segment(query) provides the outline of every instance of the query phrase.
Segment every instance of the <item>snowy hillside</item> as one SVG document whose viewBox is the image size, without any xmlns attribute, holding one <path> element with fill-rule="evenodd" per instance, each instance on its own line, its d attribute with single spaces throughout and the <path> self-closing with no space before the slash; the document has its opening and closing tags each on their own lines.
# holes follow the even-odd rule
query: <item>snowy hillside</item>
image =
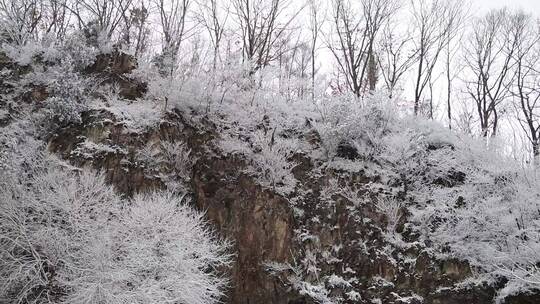
<svg viewBox="0 0 540 304">
<path fill-rule="evenodd" d="M 0 0 L 0 304 L 151 304 L 353 304 L 540 304 L 540 112 L 540 40 L 538 22 L 532 15 L 509 9 L 494 10 L 472 19 L 463 0 L 416 0 L 406 4 L 396 0 L 307 0 L 302 3 L 290 0 Z"/>
<path fill-rule="evenodd" d="M 534 168 L 526 169 L 475 139 L 448 130 L 434 122 L 401 114 L 387 97 L 376 94 L 360 100 L 353 96 L 329 97 L 315 101 L 289 101 L 269 90 L 245 88 L 230 75 L 219 86 L 209 87 L 217 77 L 187 79 L 181 89 L 170 85 L 153 68 L 141 66 L 129 73 L 96 69 L 95 56 L 81 61 L 80 49 L 33 48 L 30 62 L 18 53 L 3 64 L 2 173 L 1 237 L 2 249 L 2 298 L 9 302 L 115 303 L 119 302 L 152 302 L 209 303 L 226 299 L 263 301 L 271 293 L 277 303 L 298 298 L 321 303 L 450 303 L 474 298 L 475 303 L 536 301 L 539 287 L 540 235 L 539 181 Z M 126 99 L 124 90 L 142 82 L 148 89 L 135 100 Z M 99 56 L 111 66 L 126 56 L 115 52 Z M 270 217 L 269 226 L 260 227 L 254 222 L 260 213 Z M 251 202 L 240 194 L 244 191 L 258 193 Z M 247 258 L 256 260 L 252 270 L 244 267 Z M 53 50 L 64 55 L 55 58 Z M 241 287 L 251 283 L 255 289 Z"/>
</svg>

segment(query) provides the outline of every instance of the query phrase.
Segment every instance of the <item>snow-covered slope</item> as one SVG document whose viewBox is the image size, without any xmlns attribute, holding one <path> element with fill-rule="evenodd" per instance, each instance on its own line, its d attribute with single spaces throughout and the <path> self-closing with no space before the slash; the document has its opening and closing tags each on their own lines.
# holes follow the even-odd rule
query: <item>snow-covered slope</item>
<svg viewBox="0 0 540 304">
<path fill-rule="evenodd" d="M 347 96 L 292 101 L 243 80 L 241 67 L 204 76 L 191 75 L 180 79 L 163 78 L 149 66 L 136 66 L 124 55 L 116 53 L 80 57 L 78 48 L 62 49 L 60 58 L 50 49 L 37 50 L 30 61 L 9 62 L 2 67 L 1 135 L 3 175 L 1 238 L 4 256 L 39 257 L 51 264 L 44 268 L 17 268 L 16 260 L 3 259 L 4 278 L 19 278 L 2 281 L 2 299 L 17 296 L 24 302 L 53 293 L 52 302 L 75 302 L 90 289 L 101 296 L 103 277 L 85 276 L 66 265 L 98 257 L 90 245 L 103 239 L 101 225 L 114 232 L 106 237 L 125 240 L 111 247 L 111 265 L 84 265 L 134 270 L 129 274 L 115 273 L 107 284 L 108 295 L 125 290 L 159 297 L 140 300 L 144 303 L 176 296 L 168 291 L 191 290 L 188 284 L 196 276 L 207 291 L 192 296 L 184 303 L 210 303 L 225 291 L 224 301 L 231 303 L 532 303 L 540 302 L 540 217 L 539 180 L 534 169 L 525 168 L 500 155 L 493 146 L 488 149 L 481 141 L 448 130 L 435 123 L 400 113 L 387 98 L 376 94 L 362 100 Z M 227 267 L 229 255 L 221 238 L 212 236 L 197 212 L 179 203 L 180 196 L 190 197 L 193 206 L 205 212 L 210 224 L 232 243 L 233 263 Z M 40 215 L 58 212 L 68 207 L 74 219 L 68 225 L 55 219 L 39 220 L 31 216 L 36 205 L 44 210 Z M 40 239 L 39 235 L 48 229 L 67 235 L 75 228 L 78 244 L 69 239 Z M 20 289 L 19 273 L 32 273 L 32 290 Z M 16 240 L 28 231 L 32 232 L 26 241 L 36 250 L 20 249 Z M 26 216 L 22 226 L 11 225 L 9 220 L 15 211 Z M 143 267 L 148 258 L 160 262 L 151 270 Z M 52 252 L 62 241 L 76 247 Z M 94 170 L 102 170 L 106 181 L 116 187 L 114 192 Z M 230 280 L 229 289 L 223 289 L 222 274 Z M 164 226 L 154 231 L 149 221 L 157 221 Z M 191 230 L 177 224 L 176 218 L 183 223 L 192 223 Z M 68 195 L 79 192 L 86 201 Z M 160 251 L 164 241 L 167 245 L 166 256 Z M 98 208 L 107 215 L 91 215 Z M 145 273 L 159 273 L 149 281 Z M 116 265 L 120 253 L 123 267 Z M 53 161 L 48 152 L 60 158 Z"/>
</svg>

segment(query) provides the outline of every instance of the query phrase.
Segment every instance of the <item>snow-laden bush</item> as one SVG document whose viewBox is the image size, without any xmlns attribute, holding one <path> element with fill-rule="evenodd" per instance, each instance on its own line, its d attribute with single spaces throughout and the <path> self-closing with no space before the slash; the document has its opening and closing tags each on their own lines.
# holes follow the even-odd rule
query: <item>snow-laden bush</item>
<svg viewBox="0 0 540 304">
<path fill-rule="evenodd" d="M 81 56 L 77 53 L 72 54 L 60 45 L 33 42 L 33 45 L 28 44 L 20 46 L 3 45 L 3 49 L 20 65 L 31 65 L 31 69 L 25 70 L 15 81 L 11 79 L 7 80 L 12 88 L 10 95 L 6 96 L 7 101 L 12 109 L 30 114 L 34 122 L 39 125 L 41 135 L 47 136 L 54 132 L 58 127 L 71 123 L 76 123 L 80 121 L 80 114 L 88 108 L 89 102 L 98 82 L 92 76 L 84 75 L 77 62 L 81 60 Z M 33 53 L 22 63 L 20 52 Z M 32 106 L 32 112 L 25 108 Z"/>
<path fill-rule="evenodd" d="M 70 267 L 75 267 L 85 250 L 91 247 L 90 241 L 98 237 L 98 233 L 104 229 L 113 206 L 119 206 L 119 201 L 111 187 L 105 186 L 101 176 L 91 175 L 86 173 L 76 177 L 59 169 L 52 169 L 38 174 L 21 185 L 13 184 L 2 191 L 0 211 L 1 269 L 0 288 L 2 292 L 1 299 L 16 303 L 56 297 L 63 292 L 57 282 Z"/>
<path fill-rule="evenodd" d="M 74 72 L 72 66 L 68 63 L 63 66 L 54 66 L 41 70 L 34 71 L 27 75 L 21 82 L 25 88 L 32 87 L 44 87 L 48 96 L 42 103 L 43 107 L 36 117 L 40 116 L 41 118 L 38 122 L 41 126 L 41 133 L 46 135 L 58 129 L 58 127 L 64 126 L 70 123 L 79 123 L 81 118 L 81 113 L 89 108 L 90 95 L 95 89 L 95 80 L 90 77 L 81 76 L 79 73 Z"/>
<path fill-rule="evenodd" d="M 292 173 L 292 169 L 297 165 L 291 158 L 299 148 L 298 141 L 294 139 L 283 138 L 274 132 L 270 134 L 259 130 L 253 132 L 252 136 L 247 141 L 232 137 L 223 137 L 219 142 L 219 146 L 225 153 L 234 154 L 241 154 L 248 159 L 248 165 L 245 171 L 248 174 L 256 178 L 257 182 L 263 187 L 274 190 L 279 193 L 287 195 L 294 191 L 296 184 L 296 180 Z"/>
<path fill-rule="evenodd" d="M 203 214 L 196 212 L 177 197 L 168 192 L 148 195 L 140 195 L 135 197 L 128 208 L 121 214 L 119 237 L 122 241 L 122 255 L 121 270 L 129 273 L 132 286 L 124 293 L 135 301 L 142 302 L 168 303 L 172 302 L 202 304 L 218 302 L 222 296 L 227 281 L 216 272 L 219 267 L 228 265 L 230 256 L 227 254 L 228 244 L 215 236 L 205 225 Z"/>
<path fill-rule="evenodd" d="M 140 195 L 129 201 L 122 200 L 105 182 L 103 175 L 87 171 L 74 172 L 58 165 L 52 166 L 54 159 L 48 159 L 49 166 L 21 183 L 17 182 L 5 183 L 0 195 L 0 302 L 11 303 L 169 303 L 173 302 L 202 304 L 219 302 L 228 280 L 219 275 L 219 268 L 229 264 L 228 243 L 218 238 L 207 227 L 202 214 L 195 211 L 185 203 L 183 199 L 169 192 Z"/>
<path fill-rule="evenodd" d="M 163 113 L 160 107 L 155 103 L 146 100 L 130 101 L 119 99 L 112 99 L 105 103 L 99 101 L 95 101 L 91 104 L 91 108 L 96 109 L 105 110 L 113 114 L 119 122 L 122 122 L 126 128 L 133 132 L 139 132 L 146 130 L 159 124 L 159 123 L 163 117 Z"/>
<path fill-rule="evenodd" d="M 35 39 L 30 40 L 20 43 L 13 41 L 0 41 L 0 49 L 14 62 L 21 66 L 28 66 L 37 63 L 41 63 L 50 65 L 55 64 L 59 64 L 63 65 L 67 62 L 72 62 L 77 69 L 81 70 L 94 62 L 96 58 L 97 54 L 105 52 L 103 50 L 89 44 L 81 31 L 74 31 L 61 40 L 46 36 L 39 40 Z"/>
<path fill-rule="evenodd" d="M 161 174 L 161 177 L 168 189 L 172 191 L 187 191 L 188 185 L 191 178 L 192 167 L 196 161 L 196 157 L 192 155 L 191 151 L 184 142 L 180 141 L 170 142 L 172 141 L 161 141 L 159 142 L 150 142 L 137 152 L 136 159 L 142 165 L 146 167 L 151 174 Z"/>
<path fill-rule="evenodd" d="M 254 147 L 257 152 L 253 155 L 252 163 L 250 167 L 260 184 L 269 188 L 278 190 L 278 192 L 286 194 L 292 192 L 296 184 L 296 180 L 292 174 L 292 170 L 296 164 L 289 159 L 296 150 L 295 141 L 289 139 L 285 139 L 278 136 L 266 136 L 261 132 L 256 132 L 254 136 Z"/>
<path fill-rule="evenodd" d="M 37 56 L 41 54 L 42 50 L 41 45 L 34 41 L 30 41 L 23 45 L 3 44 L 2 47 L 2 51 L 14 62 L 21 66 L 27 66 L 31 64 Z"/>
<path fill-rule="evenodd" d="M 391 101 L 384 97 L 376 95 L 362 100 L 343 98 L 329 98 L 324 105 L 318 107 L 319 116 L 314 115 L 314 125 L 321 138 L 321 145 L 329 157 L 335 158 L 339 144 L 346 143 L 357 149 L 363 164 L 369 161 L 379 164 L 380 175 L 397 179 L 392 182 L 399 185 L 415 202 L 381 201 L 376 207 L 390 218 L 388 231 L 394 231 L 396 222 L 401 215 L 400 208 L 407 207 L 412 214 L 408 219 L 421 234 L 421 240 L 431 247 L 432 252 L 442 258 L 453 257 L 466 260 L 481 274 L 480 278 L 492 282 L 502 277 L 508 280 L 506 288 L 501 291 L 499 299 L 511 294 L 539 288 L 540 238 L 540 180 L 536 168 L 524 168 L 517 162 L 503 156 L 497 148 L 480 140 L 448 130 L 439 124 L 419 117 L 401 116 L 387 105 Z"/>
<path fill-rule="evenodd" d="M 407 205 L 413 215 L 410 219 L 416 226 L 426 244 L 431 244 L 434 253 L 443 258 L 452 257 L 466 260 L 490 282 L 501 276 L 510 281 L 499 297 L 540 287 L 539 277 L 540 249 L 540 179 L 535 168 L 524 168 L 515 161 L 507 158 L 483 142 L 448 130 L 436 123 L 417 117 L 401 117 L 375 103 L 359 105 L 348 104 L 335 115 L 337 123 L 322 125 L 323 142 L 337 143 L 342 140 L 352 141 L 356 147 L 366 146 L 359 153 L 366 153 L 377 162 L 385 164 L 388 176 L 400 176 L 403 188 L 414 198 L 415 203 Z M 392 226 L 399 216 L 400 203 L 389 201 L 387 205 L 379 203 L 377 207 L 394 218 Z"/>
<path fill-rule="evenodd" d="M 402 209 L 403 203 L 395 198 L 391 197 L 380 197 L 377 201 L 376 205 L 376 209 L 380 212 L 385 215 L 387 224 L 387 232 L 391 234 L 395 233 L 398 223 L 402 215 Z"/>
<path fill-rule="evenodd" d="M 178 141 L 177 142 L 163 141 L 161 144 L 161 149 L 160 162 L 165 166 L 167 171 L 174 175 L 176 177 L 181 179 L 182 181 L 187 182 L 190 180 L 192 167 L 196 160 L 195 160 L 193 155 L 191 155 L 191 151 L 184 142 Z"/>
<path fill-rule="evenodd" d="M 346 96 L 328 99 L 318 107 L 320 114 L 320 118 L 315 121 L 315 126 L 322 140 L 322 145 L 325 150 L 328 157 L 335 156 L 339 146 L 343 144 L 347 144 L 352 146 L 357 149 L 359 154 L 365 158 L 371 157 L 382 149 L 380 139 L 387 134 L 395 116 L 391 108 L 387 105 L 390 101 L 389 99 L 381 96 L 370 96 L 364 100 L 360 100 L 353 96 Z"/>
<path fill-rule="evenodd" d="M 43 159 L 45 143 L 39 140 L 35 139 L 36 133 L 36 127 L 28 117 L 24 117 L 24 119 L 15 120 L 9 125 L 4 127 L 0 127 L 0 189 L 5 188 L 1 185 L 7 185 L 12 184 L 23 183 L 25 178 L 34 174 L 40 170 L 45 166 Z"/>
</svg>

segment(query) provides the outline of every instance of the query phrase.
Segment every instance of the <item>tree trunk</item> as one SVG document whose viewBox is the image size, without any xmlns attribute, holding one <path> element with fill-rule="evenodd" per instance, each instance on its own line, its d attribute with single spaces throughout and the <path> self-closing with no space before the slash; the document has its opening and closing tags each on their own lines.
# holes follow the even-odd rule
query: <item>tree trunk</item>
<svg viewBox="0 0 540 304">
<path fill-rule="evenodd" d="M 450 71 L 450 42 L 448 42 L 447 49 L 446 73 L 447 87 L 447 111 L 448 125 L 449 129 L 452 129 L 452 124 L 451 105 L 451 91 L 452 85 L 451 87 L 452 81 Z"/>
</svg>

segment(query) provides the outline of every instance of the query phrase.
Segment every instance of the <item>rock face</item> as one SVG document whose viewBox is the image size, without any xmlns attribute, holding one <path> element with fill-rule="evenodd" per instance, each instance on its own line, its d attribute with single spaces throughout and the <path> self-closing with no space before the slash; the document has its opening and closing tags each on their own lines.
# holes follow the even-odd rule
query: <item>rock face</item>
<svg viewBox="0 0 540 304">
<path fill-rule="evenodd" d="M 406 206 L 390 201 L 382 205 L 379 197 L 390 190 L 382 185 L 393 185 L 394 195 L 411 205 L 406 188 L 397 177 L 383 175 L 382 163 L 358 168 L 356 148 L 341 144 L 340 155 L 346 169 L 318 162 L 308 155 L 296 153 L 291 160 L 297 164 L 292 173 L 298 183 L 293 193 L 286 195 L 260 185 L 254 177 L 246 173 L 249 160 L 241 155 L 228 154 L 220 150 L 216 143 L 220 136 L 218 128 L 202 114 L 185 113 L 175 110 L 167 113 L 158 124 L 135 132 L 108 110 L 94 110 L 83 113 L 81 122 L 63 128 L 50 140 L 49 149 L 79 167 L 89 166 L 103 171 L 117 190 L 126 195 L 163 188 L 170 184 L 171 180 L 184 183 L 194 205 L 205 212 L 217 231 L 234 243 L 235 264 L 227 271 L 232 283 L 224 302 L 233 304 L 295 303 L 365 303 L 488 304 L 493 302 L 498 289 L 504 286 L 505 282 L 497 282 L 494 286 L 482 285 L 465 286 L 459 284 L 474 274 L 467 262 L 454 259 L 438 260 L 418 240 L 418 235 L 409 226 Z M 196 160 L 189 168 L 187 179 L 182 180 L 160 165 L 140 157 L 142 150 L 158 147 L 161 142 L 184 143 L 191 151 L 190 158 Z M 119 77 L 133 68 L 128 59 L 103 57 L 87 72 L 110 73 Z M 540 303 L 540 293 L 508 297 L 506 304 Z M 451 187 L 464 181 L 464 176 L 459 172 L 451 172 L 439 182 L 441 186 Z M 320 148 L 320 136 L 312 129 L 302 136 L 315 150 Z M 393 213 L 381 212 L 388 207 Z"/>
<path fill-rule="evenodd" d="M 132 56 L 115 50 L 113 52 L 105 54 L 99 54 L 93 64 L 87 68 L 87 72 L 96 73 L 108 73 L 116 75 L 126 74 L 129 73 L 137 67 L 137 63 L 136 59 Z"/>
<path fill-rule="evenodd" d="M 167 119 L 154 129 L 138 134 L 130 134 L 122 124 L 115 122 L 111 114 L 103 111 L 93 111 L 83 114 L 81 125 L 74 125 L 64 128 L 51 140 L 48 148 L 79 167 L 89 166 L 104 171 L 109 181 L 121 192 L 129 196 L 137 192 L 146 191 L 164 187 L 164 182 L 150 174 L 144 164 L 136 160 L 136 152 L 149 143 L 164 140 L 186 142 L 195 153 L 194 157 L 199 158 L 193 167 L 190 186 L 193 192 L 194 204 L 202 210 L 206 211 L 209 219 L 224 236 L 233 241 L 236 257 L 236 261 L 229 274 L 232 279 L 232 285 L 227 298 L 228 303 L 285 303 L 286 291 L 276 278 L 269 275 L 265 270 L 265 262 L 287 262 L 291 255 L 293 224 L 292 212 L 287 200 L 257 185 L 253 179 L 242 173 L 243 161 L 235 158 L 224 158 L 207 151 L 211 146 L 210 141 L 213 137 L 212 132 L 197 130 L 186 124 L 179 113 L 171 113 Z M 92 155 L 78 152 L 87 141 L 112 147 L 101 151 L 88 151 Z"/>
<path fill-rule="evenodd" d="M 234 241 L 235 247 L 237 253 L 236 264 L 232 271 L 233 288 L 229 298 L 230 303 L 284 303 L 285 295 L 283 288 L 277 280 L 264 271 L 264 264 L 271 261 L 278 262 L 287 262 L 290 258 L 293 222 L 292 213 L 286 200 L 270 191 L 263 189 L 250 178 L 239 172 L 238 168 L 242 168 L 241 162 L 234 159 L 222 159 L 213 157 L 199 159 L 194 168 L 194 175 L 192 184 L 195 195 L 195 202 L 201 210 L 207 210 L 208 216 L 226 236 Z"/>
<path fill-rule="evenodd" d="M 119 94 L 126 99 L 134 100 L 143 96 L 143 93 L 146 92 L 146 84 L 137 81 L 127 75 L 135 69 L 137 68 L 137 62 L 134 57 L 116 50 L 110 53 L 98 55 L 95 62 L 91 66 L 87 67 L 85 72 L 87 73 L 100 75 L 104 79 L 103 83 L 115 84 L 119 86 L 120 90 Z"/>
<path fill-rule="evenodd" d="M 472 274 L 467 263 L 457 260 L 437 260 L 414 243 L 414 235 L 409 235 L 410 244 L 401 249 L 387 250 L 389 245 L 383 236 L 389 220 L 376 209 L 374 202 L 361 204 L 335 191 L 330 200 L 324 198 L 329 188 L 343 189 L 352 188 L 359 191 L 373 191 L 374 200 L 378 192 L 371 187 L 381 180 L 380 176 L 368 174 L 364 169 L 354 173 L 328 168 L 322 171 L 303 155 L 296 155 L 297 166 L 294 170 L 295 177 L 300 181 L 298 193 L 285 197 L 258 185 L 255 179 L 244 173 L 245 161 L 241 156 L 223 154 L 212 144 L 217 135 L 210 122 L 196 128 L 181 112 L 172 112 L 155 127 L 139 133 L 132 133 L 107 111 L 93 111 L 83 114 L 82 124 L 65 127 L 50 142 L 50 149 L 78 166 L 89 166 L 104 170 L 109 180 L 118 190 L 127 195 L 164 187 L 166 183 L 137 158 L 137 151 L 152 143 L 165 140 L 186 142 L 197 160 L 192 167 L 189 186 L 195 206 L 206 212 L 209 220 L 221 234 L 233 241 L 236 257 L 235 265 L 229 271 L 231 286 L 225 302 L 238 304 L 269 303 L 314 303 L 313 297 L 299 291 L 295 278 L 316 284 L 323 276 L 336 281 L 328 296 L 341 299 L 345 303 L 372 303 L 371 299 L 379 299 L 383 303 L 432 303 L 437 304 L 492 303 L 496 290 L 493 286 L 478 286 L 460 289 L 455 285 Z M 271 274 L 267 268 L 270 263 L 285 265 L 299 264 L 295 274 L 290 268 Z M 538 303 L 538 296 L 522 296 L 510 300 L 506 303 Z M 97 145 L 105 145 L 108 149 L 81 152 L 81 147 L 90 141 Z M 407 236 L 406 214 L 397 229 Z M 305 265 L 311 265 L 316 271 L 308 271 Z"/>
</svg>

